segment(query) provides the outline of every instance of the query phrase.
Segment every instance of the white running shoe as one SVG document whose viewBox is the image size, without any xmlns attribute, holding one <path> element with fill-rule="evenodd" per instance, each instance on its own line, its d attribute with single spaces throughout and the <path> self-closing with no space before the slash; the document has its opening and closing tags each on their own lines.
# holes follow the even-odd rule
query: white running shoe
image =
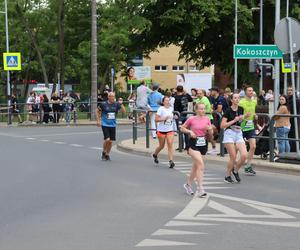
<svg viewBox="0 0 300 250">
<path fill-rule="evenodd" d="M 206 198 L 207 197 L 207 193 L 203 190 L 201 191 L 197 191 L 195 196 L 199 198 Z"/>
<path fill-rule="evenodd" d="M 187 194 L 190 195 L 194 195 L 194 192 L 189 184 L 185 183 L 187 184 L 184 184 L 183 186 L 185 189 Z"/>
<path fill-rule="evenodd" d="M 208 151 L 207 154 L 210 155 L 217 155 L 218 153 L 219 152 L 215 149 L 212 149 Z"/>
</svg>

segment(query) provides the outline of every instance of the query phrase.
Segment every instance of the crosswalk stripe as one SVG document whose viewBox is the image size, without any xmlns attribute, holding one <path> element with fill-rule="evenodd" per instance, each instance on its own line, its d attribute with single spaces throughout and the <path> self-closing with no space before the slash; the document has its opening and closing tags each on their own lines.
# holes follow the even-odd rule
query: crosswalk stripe
<svg viewBox="0 0 300 250">
<path fill-rule="evenodd" d="M 151 235 L 156 236 L 173 235 L 195 235 L 202 234 L 206 234 L 208 233 L 198 232 L 187 231 L 177 230 L 170 230 L 164 229 L 160 229 L 158 230 Z"/>
<path fill-rule="evenodd" d="M 171 246 L 188 246 L 195 245 L 197 244 L 191 243 L 182 242 L 174 241 L 163 240 L 151 239 L 146 239 L 135 246 L 137 247 L 154 247 Z"/>
</svg>

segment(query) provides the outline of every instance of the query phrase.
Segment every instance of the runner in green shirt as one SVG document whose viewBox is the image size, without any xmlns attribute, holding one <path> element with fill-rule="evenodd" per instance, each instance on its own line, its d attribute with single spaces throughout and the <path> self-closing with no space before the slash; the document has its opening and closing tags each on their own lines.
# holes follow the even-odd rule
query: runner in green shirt
<svg viewBox="0 0 300 250">
<path fill-rule="evenodd" d="M 256 137 L 255 128 L 255 120 L 257 119 L 256 115 L 256 111 L 257 101 L 253 99 L 253 94 L 254 92 L 252 87 L 248 86 L 244 89 L 245 93 L 245 97 L 239 101 L 239 106 L 243 108 L 244 110 L 245 117 L 241 125 L 241 126 L 243 133 L 243 137 L 247 140 L 248 140 L 250 147 L 248 154 L 247 164 L 246 164 L 245 168 L 245 172 L 249 174 L 255 175 L 256 173 L 253 169 L 251 163 L 253 159 L 254 154 L 256 147 L 256 142 L 255 135 Z"/>
</svg>

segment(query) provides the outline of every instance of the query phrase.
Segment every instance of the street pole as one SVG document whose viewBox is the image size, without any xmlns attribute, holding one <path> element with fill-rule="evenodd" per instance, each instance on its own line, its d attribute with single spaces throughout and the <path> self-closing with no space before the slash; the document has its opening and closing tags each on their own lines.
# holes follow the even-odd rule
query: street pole
<svg viewBox="0 0 300 250">
<path fill-rule="evenodd" d="M 91 120 L 95 120 L 96 115 L 97 101 L 97 65 L 98 67 L 97 60 L 97 9 L 96 0 L 91 0 L 91 12 L 92 24 L 91 31 L 92 29 L 91 36 Z"/>
<path fill-rule="evenodd" d="M 289 18 L 286 19 L 288 20 L 289 40 L 290 55 L 291 69 L 292 87 L 295 92 L 293 95 L 293 104 L 294 114 L 297 115 L 296 95 L 295 81 L 295 77 L 293 63 L 294 58 L 293 57 L 293 41 L 291 23 L 291 19 Z M 295 131 L 295 135 L 296 139 L 299 139 L 297 117 L 295 117 L 294 120 Z M 299 143 L 297 140 L 296 145 L 296 151 L 299 156 L 300 154 L 299 147 Z"/>
<path fill-rule="evenodd" d="M 264 44 L 263 43 L 263 0 L 260 0 L 260 45 Z M 259 90 L 261 91 L 263 88 L 263 69 L 265 68 L 261 67 L 260 66 L 261 71 L 261 75 L 259 83 Z M 264 62 L 262 61 L 264 60 L 260 59 L 260 63 Z"/>
<path fill-rule="evenodd" d="M 8 110 L 8 119 L 7 124 L 10 125 L 12 124 L 11 109 L 11 93 L 10 76 L 10 71 L 7 71 L 7 94 L 8 102 L 7 100 Z M 9 50 L 9 40 L 8 23 L 8 15 L 7 0 L 5 0 L 5 16 L 6 34 L 6 51 L 8 54 Z"/>
<path fill-rule="evenodd" d="M 235 46 L 237 43 L 237 38 L 238 32 L 237 33 L 238 26 L 237 28 L 238 24 L 238 0 L 235 0 Z M 238 70 L 237 67 L 238 67 L 237 63 L 237 59 L 235 57 L 234 61 L 235 59 L 234 64 L 235 62 L 234 67 L 234 90 L 238 89 L 237 88 L 238 73 L 237 70 Z"/>
<path fill-rule="evenodd" d="M 276 74 L 274 85 L 274 96 L 277 97 L 280 95 L 280 60 L 276 59 L 275 62 L 275 76 Z M 276 0 L 275 11 L 275 28 L 280 21 L 280 0 Z M 275 110 L 278 106 L 279 98 L 275 98 L 274 103 L 274 113 L 277 111 Z"/>
</svg>

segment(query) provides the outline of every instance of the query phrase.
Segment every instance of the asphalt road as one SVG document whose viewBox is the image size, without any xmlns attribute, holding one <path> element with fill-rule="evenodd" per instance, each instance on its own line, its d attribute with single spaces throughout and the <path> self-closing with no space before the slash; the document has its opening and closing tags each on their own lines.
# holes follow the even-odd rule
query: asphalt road
<svg viewBox="0 0 300 250">
<path fill-rule="evenodd" d="M 0 193 L 0 250 L 66 250 L 88 250 L 165 249 L 300 249 L 300 176 L 259 171 L 255 177 L 241 175 L 243 183 L 231 185 L 222 182 L 226 163 L 219 165 L 207 164 L 206 169 L 205 186 L 210 196 L 205 199 L 194 199 L 185 194 L 182 185 L 185 181 L 185 175 L 190 167 L 190 160 L 176 159 L 177 167 L 173 171 L 167 168 L 166 162 L 163 158 L 158 167 L 154 166 L 151 159 L 136 155 L 130 155 L 113 149 L 111 162 L 104 162 L 100 160 L 102 137 L 98 128 L 89 126 L 73 128 L 0 128 L 0 154 L 1 158 Z M 118 140 L 131 138 L 131 127 L 121 126 L 118 132 Z"/>
</svg>

